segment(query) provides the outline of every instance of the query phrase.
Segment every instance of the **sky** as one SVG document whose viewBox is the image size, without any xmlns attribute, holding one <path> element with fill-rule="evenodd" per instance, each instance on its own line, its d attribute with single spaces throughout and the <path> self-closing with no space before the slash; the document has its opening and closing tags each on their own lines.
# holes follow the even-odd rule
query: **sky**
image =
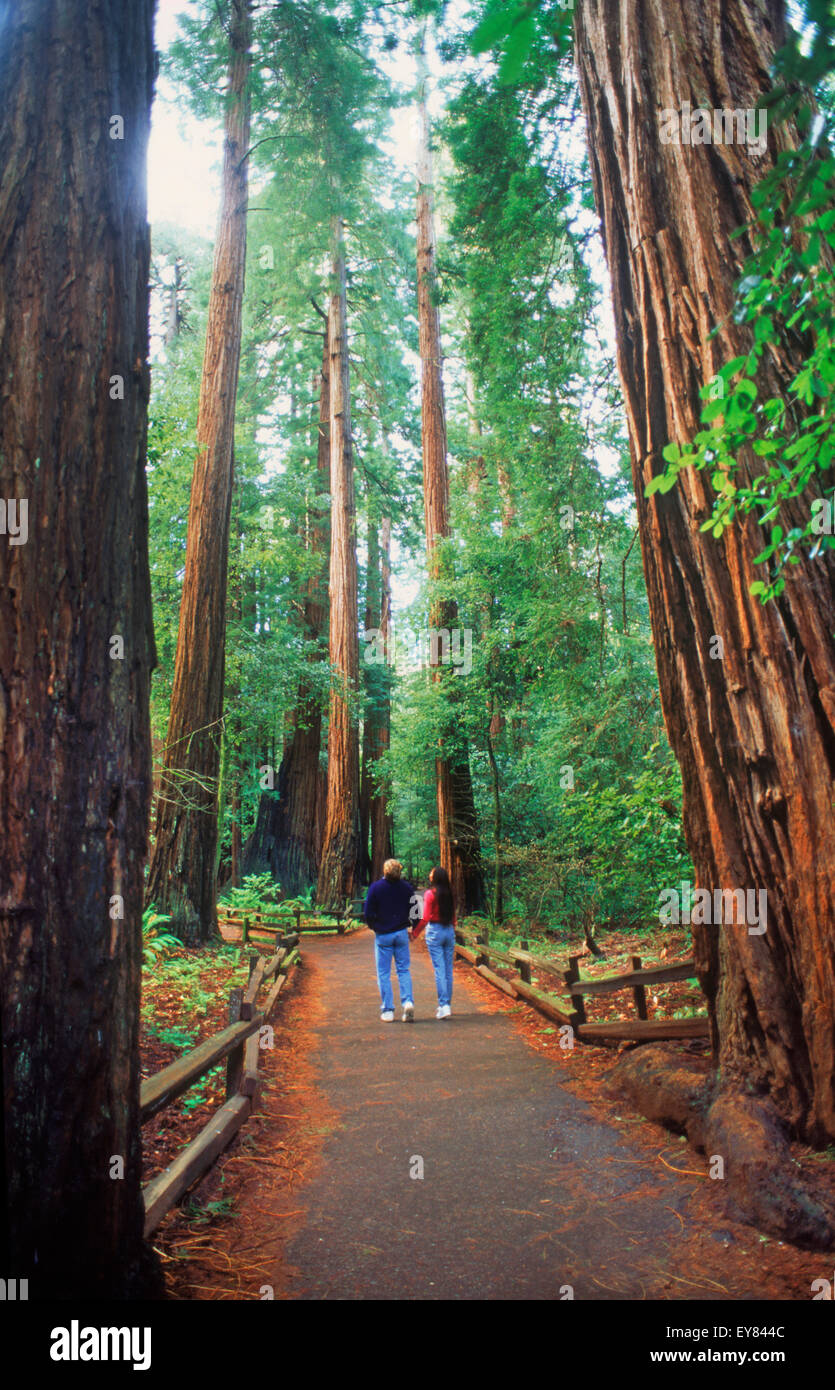
<svg viewBox="0 0 835 1390">
<path fill-rule="evenodd" d="M 158 83 L 153 107 L 148 162 L 148 197 L 150 222 L 170 221 L 211 239 L 214 235 L 220 192 L 222 145 L 220 126 L 195 120 L 176 99 L 170 84 L 162 76 Z M 415 170 L 417 155 L 417 108 L 408 105 L 393 114 L 390 149 L 395 162 L 405 170 Z M 188 0 L 158 0 L 155 35 L 157 48 L 163 52 L 176 36 L 178 16 L 191 10 Z M 414 85 L 415 77 L 413 62 L 397 51 L 381 64 L 399 84 Z M 430 102 L 430 110 L 437 112 L 442 102 L 437 92 Z"/>
<path fill-rule="evenodd" d="M 148 201 L 150 222 L 171 221 L 209 238 L 214 236 L 220 189 L 220 164 L 222 149 L 220 129 L 196 120 L 173 101 L 171 87 L 160 77 L 153 107 L 148 159 Z M 181 0 L 159 0 L 156 21 L 156 47 L 164 51 L 177 33 L 177 15 L 189 9 Z"/>
</svg>

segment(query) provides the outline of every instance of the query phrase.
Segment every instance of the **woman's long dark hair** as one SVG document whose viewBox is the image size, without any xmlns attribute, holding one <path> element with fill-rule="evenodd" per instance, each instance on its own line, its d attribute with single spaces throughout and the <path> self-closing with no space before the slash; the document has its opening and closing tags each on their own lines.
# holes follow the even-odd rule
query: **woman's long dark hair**
<svg viewBox="0 0 835 1390">
<path fill-rule="evenodd" d="M 454 899 L 449 874 L 443 867 L 438 866 L 433 869 L 430 878 L 431 886 L 436 896 L 438 920 L 445 925 L 452 925 L 454 916 Z"/>
</svg>

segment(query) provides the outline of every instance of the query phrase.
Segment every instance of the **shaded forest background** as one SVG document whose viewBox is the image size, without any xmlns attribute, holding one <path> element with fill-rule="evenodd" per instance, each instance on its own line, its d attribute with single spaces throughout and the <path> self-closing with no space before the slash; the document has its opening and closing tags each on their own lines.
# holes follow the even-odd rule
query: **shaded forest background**
<svg viewBox="0 0 835 1390">
<path fill-rule="evenodd" d="M 681 829 L 681 781 L 664 732 L 634 512 L 624 415 L 603 295 L 604 274 L 572 63 L 544 41 L 536 53 L 537 83 L 510 87 L 489 58 L 470 53 L 471 24 L 461 18 L 341 4 L 271 6 L 269 31 L 255 36 L 247 255 L 230 534 L 224 717 L 220 737 L 218 879 L 223 889 L 264 868 L 286 877 L 255 831 L 282 797 L 281 762 L 301 733 L 312 731 L 324 783 L 330 685 L 326 546 L 330 499 L 319 461 L 322 339 L 334 276 L 329 258 L 336 172 L 344 215 L 361 682 L 352 710 L 361 746 L 360 882 L 371 874 L 370 803 L 380 797 L 392 824 L 390 846 L 418 881 L 437 859 L 436 748 L 469 758 L 486 889 L 485 909 L 497 920 L 512 914 L 550 926 L 633 925 L 656 915 L 659 888 L 692 875 Z M 158 770 L 168 727 L 212 263 L 212 244 L 174 225 L 152 227 L 152 391 L 149 420 L 150 555 L 158 661 L 152 688 L 152 721 Z M 440 543 L 442 562 L 428 579 L 423 511 L 414 172 L 391 142 L 397 110 L 415 111 L 422 40 L 430 66 L 437 270 L 431 288 L 443 335 L 452 535 Z M 179 99 L 206 121 L 222 122 L 226 36 L 213 6 L 197 6 L 162 65 Z M 458 605 L 448 680 L 435 680 L 426 655 L 432 619 L 450 599 Z M 303 893 L 314 880 L 294 865 L 281 888 Z M 379 639 L 385 593 L 392 594 L 387 661 Z"/>
</svg>

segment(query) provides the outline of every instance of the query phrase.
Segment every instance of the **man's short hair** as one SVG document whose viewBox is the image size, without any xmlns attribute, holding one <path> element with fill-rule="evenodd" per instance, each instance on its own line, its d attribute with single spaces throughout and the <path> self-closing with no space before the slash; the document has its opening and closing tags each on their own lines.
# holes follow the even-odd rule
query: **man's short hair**
<svg viewBox="0 0 835 1390">
<path fill-rule="evenodd" d="M 402 866 L 401 862 L 395 859 L 389 859 L 384 862 L 383 870 L 384 878 L 392 880 L 399 880 L 402 875 Z"/>
</svg>

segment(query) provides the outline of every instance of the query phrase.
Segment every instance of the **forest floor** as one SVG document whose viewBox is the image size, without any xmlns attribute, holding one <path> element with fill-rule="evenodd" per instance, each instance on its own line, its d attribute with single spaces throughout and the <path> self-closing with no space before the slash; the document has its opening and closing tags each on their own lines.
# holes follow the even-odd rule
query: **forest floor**
<svg viewBox="0 0 835 1390">
<path fill-rule="evenodd" d="M 607 1075 L 621 1050 L 582 1046 L 564 1053 L 552 1026 L 526 1006 L 504 997 L 458 961 L 452 1020 L 434 1020 L 434 989 L 425 944 L 412 949 L 418 1021 L 412 1026 L 380 1025 L 370 935 L 364 932 L 347 937 L 303 940 L 303 965 L 275 1014 L 275 1050 L 265 1056 L 265 1079 L 258 1110 L 194 1195 L 165 1219 L 154 1239 L 174 1299 L 338 1298 L 481 1299 L 561 1298 L 567 1284 L 579 1299 L 807 1299 L 833 1259 L 768 1239 L 737 1220 L 703 1156 L 659 1126 L 637 1116 L 607 1091 Z M 205 1122 L 211 1083 L 204 1100 L 176 1120 L 176 1106 L 146 1125 L 149 1152 L 159 1164 Z M 200 1036 L 223 1025 L 231 980 L 232 957 L 221 952 L 194 974 L 208 999 Z M 154 1007 L 184 1008 L 173 986 L 159 987 Z M 645 934 L 633 945 L 618 933 L 618 950 L 652 957 Z M 601 974 L 624 968 L 603 937 L 607 957 Z M 798 1148 L 794 1156 L 819 1166 L 822 1160 Z M 420 1158 L 424 1180 L 410 1177 Z M 678 996 L 663 1007 L 688 1008 Z"/>
</svg>

